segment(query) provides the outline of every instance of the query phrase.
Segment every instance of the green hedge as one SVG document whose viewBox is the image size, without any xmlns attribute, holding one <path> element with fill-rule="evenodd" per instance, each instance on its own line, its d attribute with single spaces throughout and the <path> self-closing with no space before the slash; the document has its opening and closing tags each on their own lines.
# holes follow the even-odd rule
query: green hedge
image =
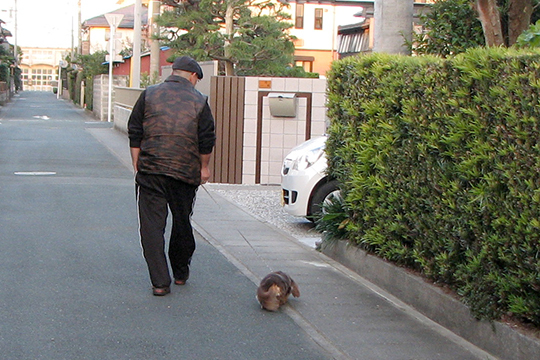
<svg viewBox="0 0 540 360">
<path fill-rule="evenodd" d="M 328 113 L 331 120 L 327 150 L 331 173 L 341 181 L 350 218 L 347 227 L 347 238 L 360 246 L 398 264 L 418 270 L 437 282 L 448 285 L 461 295 L 477 317 L 495 319 L 508 314 L 540 326 L 540 312 L 540 54 L 503 49 L 476 49 L 447 60 L 431 57 L 409 57 L 379 54 L 336 61 L 329 76 Z"/>
</svg>

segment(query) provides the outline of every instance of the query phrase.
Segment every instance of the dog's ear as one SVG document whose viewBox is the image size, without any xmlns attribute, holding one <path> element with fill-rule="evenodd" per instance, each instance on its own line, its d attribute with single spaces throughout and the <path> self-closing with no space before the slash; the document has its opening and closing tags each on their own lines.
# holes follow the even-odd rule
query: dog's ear
<svg viewBox="0 0 540 360">
<path fill-rule="evenodd" d="M 294 297 L 299 297 L 300 295 L 300 293 L 298 285 L 291 279 L 291 292 Z"/>
<path fill-rule="evenodd" d="M 266 292 L 259 286 L 257 293 L 257 298 L 262 307 L 263 308 L 270 311 L 275 311 L 279 308 L 280 304 L 278 297 L 280 293 L 280 288 L 276 285 L 272 285 Z"/>
</svg>

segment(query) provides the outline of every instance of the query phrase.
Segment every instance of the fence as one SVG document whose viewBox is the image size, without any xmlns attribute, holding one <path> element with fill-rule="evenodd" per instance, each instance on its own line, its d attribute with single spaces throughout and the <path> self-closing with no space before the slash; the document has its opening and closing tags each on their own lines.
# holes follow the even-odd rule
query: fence
<svg viewBox="0 0 540 360">
<path fill-rule="evenodd" d="M 10 96 L 9 87 L 7 83 L 5 82 L 0 82 L 0 105 L 3 105 L 9 100 Z"/>
<path fill-rule="evenodd" d="M 210 106 L 214 115 L 217 138 L 213 156 L 210 164 L 212 173 L 211 182 L 236 184 L 242 183 L 243 144 L 244 122 L 245 78 L 241 77 L 212 77 L 211 84 Z"/>
<path fill-rule="evenodd" d="M 212 76 L 210 83 L 210 92 L 209 103 L 216 122 L 216 146 L 210 163 L 212 174 L 210 182 L 236 184 L 280 184 L 283 158 L 293 147 L 314 136 L 323 135 L 326 129 L 326 81 L 322 79 L 233 77 Z M 116 97 L 114 111 L 115 127 L 127 133 L 127 121 L 132 108 L 142 89 L 115 87 Z M 296 99 L 293 116 L 273 116 L 270 110 L 270 98 L 275 95 L 293 95 Z"/>
<path fill-rule="evenodd" d="M 108 119 L 108 104 L 109 88 L 108 83 L 109 79 L 108 75 L 101 75 L 94 77 L 93 98 L 93 113 L 99 120 L 104 121 Z M 118 76 L 113 76 L 113 103 L 114 101 L 114 88 L 116 87 L 123 86 L 124 87 L 128 85 L 128 76 L 116 75 Z"/>
</svg>

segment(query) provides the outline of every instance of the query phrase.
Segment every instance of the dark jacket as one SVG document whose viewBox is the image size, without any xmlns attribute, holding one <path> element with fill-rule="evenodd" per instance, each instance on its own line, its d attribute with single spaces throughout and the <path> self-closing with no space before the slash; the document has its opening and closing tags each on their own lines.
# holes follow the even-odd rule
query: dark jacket
<svg viewBox="0 0 540 360">
<path fill-rule="evenodd" d="M 128 132 L 130 140 L 130 147 L 141 149 L 138 162 L 138 172 L 149 174 L 166 175 L 193 185 L 199 185 L 201 181 L 200 176 L 201 165 L 200 154 L 210 154 L 215 143 L 214 122 L 206 97 L 196 90 L 188 80 L 176 75 L 170 75 L 163 83 L 149 87 L 142 93 L 134 107 L 128 122 Z"/>
</svg>

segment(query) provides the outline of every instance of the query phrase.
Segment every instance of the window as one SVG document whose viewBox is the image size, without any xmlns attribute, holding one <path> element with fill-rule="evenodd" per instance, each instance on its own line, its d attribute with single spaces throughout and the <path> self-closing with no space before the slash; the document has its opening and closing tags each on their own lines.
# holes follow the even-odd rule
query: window
<svg viewBox="0 0 540 360">
<path fill-rule="evenodd" d="M 295 61 L 295 66 L 297 67 L 301 67 L 307 72 L 313 72 L 313 61 Z"/>
<path fill-rule="evenodd" d="M 346 56 L 350 55 L 369 51 L 369 33 L 366 29 L 362 29 L 362 30 L 358 32 L 339 34 L 338 37 L 338 53 L 342 56 Z"/>
<path fill-rule="evenodd" d="M 314 29 L 318 30 L 322 30 L 323 28 L 323 9 L 321 8 L 316 8 L 315 11 L 315 18 Z"/>
<path fill-rule="evenodd" d="M 295 28 L 299 29 L 303 29 L 304 17 L 304 5 L 302 4 L 298 4 L 297 2 L 296 7 L 295 24 Z"/>
<path fill-rule="evenodd" d="M 309 56 L 295 55 L 294 58 L 295 66 L 300 67 L 302 67 L 305 71 L 309 72 L 313 72 L 313 64 L 315 60 L 315 58 L 311 56 Z"/>
</svg>

